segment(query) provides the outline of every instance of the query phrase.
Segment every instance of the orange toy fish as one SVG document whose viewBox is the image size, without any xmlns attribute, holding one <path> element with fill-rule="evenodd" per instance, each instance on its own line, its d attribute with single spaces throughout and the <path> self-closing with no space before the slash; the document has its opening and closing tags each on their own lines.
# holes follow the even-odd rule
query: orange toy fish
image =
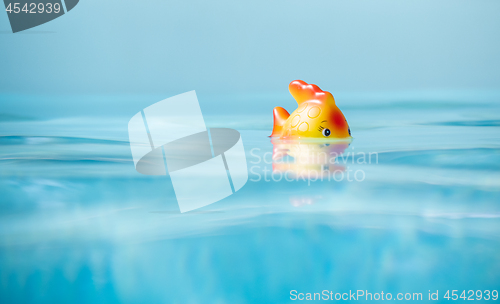
<svg viewBox="0 0 500 304">
<path fill-rule="evenodd" d="M 289 85 L 289 90 L 291 94 L 298 103 L 298 108 L 290 115 L 283 107 L 275 107 L 273 111 L 274 119 L 274 125 L 271 137 L 278 137 L 282 139 L 321 138 L 337 138 L 341 139 L 350 138 L 351 134 L 349 126 L 343 114 L 336 105 L 334 98 L 330 92 L 324 91 L 314 84 L 308 84 L 301 80 L 294 80 Z"/>
</svg>

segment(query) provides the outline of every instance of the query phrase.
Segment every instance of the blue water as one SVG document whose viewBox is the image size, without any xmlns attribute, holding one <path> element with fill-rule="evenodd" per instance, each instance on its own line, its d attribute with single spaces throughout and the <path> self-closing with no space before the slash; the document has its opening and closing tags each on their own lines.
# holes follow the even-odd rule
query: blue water
<svg viewBox="0 0 500 304">
<path fill-rule="evenodd" d="M 251 178 L 240 191 L 224 200 L 189 213 L 180 214 L 169 177 L 144 176 L 135 171 L 127 139 L 127 122 L 144 104 L 100 116 L 80 110 L 54 111 L 36 107 L 43 102 L 33 96 L 24 98 L 4 97 L 5 107 L 0 118 L 0 303 L 289 303 L 292 290 L 302 293 L 320 293 L 325 290 L 341 293 L 360 290 L 376 293 L 422 293 L 424 302 L 428 302 L 428 294 L 439 291 L 439 302 L 449 302 L 443 297 L 447 290 L 500 290 L 500 104 L 495 101 L 416 100 L 339 104 L 349 122 L 355 140 L 345 149 L 341 172 L 363 171 L 363 180 L 311 180 L 307 178 L 290 181 L 258 178 L 258 174 L 273 170 L 273 161 L 256 161 L 265 157 L 269 160 L 273 145 L 268 137 L 271 129 L 271 109 L 280 102 L 260 103 L 262 110 L 234 115 L 229 111 L 213 110 L 199 98 L 208 127 L 230 127 L 241 131 Z M 359 161 L 362 153 L 376 153 L 377 158 L 370 163 Z M 118 97 L 109 97 L 110 103 L 117 104 Z"/>
</svg>

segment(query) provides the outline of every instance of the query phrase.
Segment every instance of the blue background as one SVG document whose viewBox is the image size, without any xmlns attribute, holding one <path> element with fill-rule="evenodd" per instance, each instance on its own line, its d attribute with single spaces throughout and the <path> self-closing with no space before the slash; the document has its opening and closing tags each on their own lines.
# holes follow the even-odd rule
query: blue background
<svg viewBox="0 0 500 304">
<path fill-rule="evenodd" d="M 372 292 L 422 292 L 425 300 L 429 290 L 440 292 L 440 301 L 446 290 L 500 290 L 500 2 L 494 0 L 374 1 L 108 1 L 82 0 L 73 10 L 52 22 L 12 35 L 6 14 L 0 13 L 0 303 L 289 303 L 290 289 L 306 292 L 365 290 Z M 252 148 L 261 156 L 274 150 L 268 136 L 272 130 L 272 107 L 281 106 L 292 112 L 297 105 L 287 91 L 288 82 L 299 78 L 332 92 L 349 123 L 354 139 L 348 152 L 378 152 L 378 164 L 347 164 L 347 168 L 367 172 L 364 182 L 249 182 L 236 194 L 196 212 L 180 214 L 169 178 L 144 176 L 135 171 L 128 142 L 127 123 L 134 114 L 159 100 L 195 89 L 208 127 L 230 127 L 241 131 L 250 169 Z M 272 169 L 272 163 L 264 163 L 256 170 Z"/>
<path fill-rule="evenodd" d="M 77 94 L 143 94 L 186 91 L 194 88 L 199 91 L 220 93 L 281 92 L 291 79 L 302 78 L 309 82 L 327 85 L 331 91 L 364 92 L 427 90 L 498 90 L 500 79 L 500 42 L 498 38 L 500 3 L 494 0 L 458 1 L 389 1 L 218 1 L 105 1 L 86 0 L 80 2 L 75 10 L 51 22 L 15 35 L 11 34 L 6 12 L 0 19 L 1 42 L 0 75 L 0 92 L 5 93 L 46 94 L 60 93 Z"/>
</svg>

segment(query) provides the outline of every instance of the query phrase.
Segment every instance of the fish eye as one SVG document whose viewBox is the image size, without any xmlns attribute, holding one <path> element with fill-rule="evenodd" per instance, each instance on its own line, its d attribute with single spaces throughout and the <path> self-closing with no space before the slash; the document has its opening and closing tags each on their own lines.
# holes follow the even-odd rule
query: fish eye
<svg viewBox="0 0 500 304">
<path fill-rule="evenodd" d="M 322 134 L 326 137 L 330 136 L 331 132 L 328 128 L 326 128 L 322 130 Z"/>
</svg>

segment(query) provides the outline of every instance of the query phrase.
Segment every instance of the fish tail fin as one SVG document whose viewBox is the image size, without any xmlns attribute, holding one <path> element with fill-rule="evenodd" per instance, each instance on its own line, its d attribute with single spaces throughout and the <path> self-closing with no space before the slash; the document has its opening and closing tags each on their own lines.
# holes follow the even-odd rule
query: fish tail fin
<svg viewBox="0 0 500 304">
<path fill-rule="evenodd" d="M 284 108 L 280 107 L 275 107 L 273 111 L 274 123 L 273 129 L 272 133 L 270 137 L 276 137 L 281 135 L 284 123 L 288 118 L 290 115 Z"/>
</svg>

